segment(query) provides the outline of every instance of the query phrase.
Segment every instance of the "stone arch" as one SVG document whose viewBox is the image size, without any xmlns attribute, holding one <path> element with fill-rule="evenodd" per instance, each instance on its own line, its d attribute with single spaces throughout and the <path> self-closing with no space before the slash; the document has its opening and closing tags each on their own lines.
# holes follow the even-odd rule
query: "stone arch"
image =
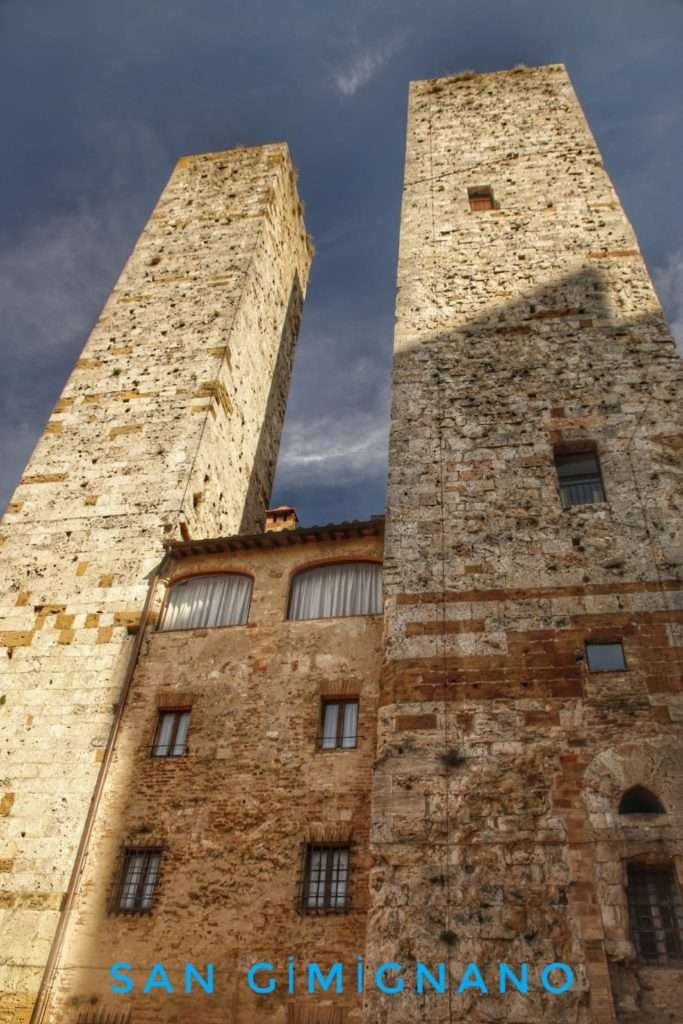
<svg viewBox="0 0 683 1024">
<path fill-rule="evenodd" d="M 654 737 L 626 741 L 602 751 L 595 757 L 585 772 L 583 796 L 596 838 L 619 827 L 620 821 L 619 808 L 623 795 L 629 790 L 639 786 L 655 795 L 673 822 L 683 823 L 683 740 L 676 737 Z"/>
</svg>

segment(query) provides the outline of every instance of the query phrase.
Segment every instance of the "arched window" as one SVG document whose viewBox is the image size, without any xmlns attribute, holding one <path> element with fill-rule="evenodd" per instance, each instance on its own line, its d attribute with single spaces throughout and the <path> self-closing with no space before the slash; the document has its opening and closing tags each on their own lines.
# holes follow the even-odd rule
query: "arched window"
<svg viewBox="0 0 683 1024">
<path fill-rule="evenodd" d="M 382 613 L 383 607 L 382 582 L 382 565 L 369 562 L 341 562 L 305 569 L 294 577 L 291 588 L 288 613 L 288 619 L 308 619 Z"/>
<path fill-rule="evenodd" d="M 244 574 L 225 573 L 192 577 L 175 583 L 169 591 L 160 628 L 164 630 L 172 630 L 245 624 L 247 620 L 252 590 L 252 579 Z"/>
<path fill-rule="evenodd" d="M 657 796 L 643 786 L 637 785 L 628 789 L 622 796 L 619 807 L 619 814 L 625 815 L 636 814 L 661 814 L 666 812 Z"/>
</svg>

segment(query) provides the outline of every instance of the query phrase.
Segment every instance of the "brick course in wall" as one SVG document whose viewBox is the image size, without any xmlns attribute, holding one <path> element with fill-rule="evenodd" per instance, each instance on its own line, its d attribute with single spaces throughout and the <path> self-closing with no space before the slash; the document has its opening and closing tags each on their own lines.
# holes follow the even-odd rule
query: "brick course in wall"
<svg viewBox="0 0 683 1024">
<path fill-rule="evenodd" d="M 479 964 L 494 994 L 368 996 L 368 1020 L 390 1024 L 425 1021 L 593 1022 L 683 1020 L 676 993 L 683 969 L 640 965 L 630 940 L 625 883 L 627 861 L 650 857 L 681 866 L 683 814 L 680 784 L 683 659 L 681 401 L 682 368 L 639 250 L 562 65 L 493 74 L 456 76 L 411 84 L 399 263 L 385 563 L 386 633 L 372 817 L 373 876 L 367 954 L 372 960 L 446 962 L 457 984 L 470 960 Z M 597 450 L 607 501 L 564 508 L 560 499 L 554 452 Z M 543 992 L 536 973 L 531 994 L 497 996 L 497 962 L 535 966 L 558 960 L 573 965 L 577 987 L 560 998 Z M 618 816 L 620 793 L 640 782 L 660 795 L 668 813 L 655 825 Z M 623 641 L 628 671 L 589 673 L 583 645 L 590 640 Z M 490 188 L 492 209 L 472 210 L 467 192 Z"/>
</svg>

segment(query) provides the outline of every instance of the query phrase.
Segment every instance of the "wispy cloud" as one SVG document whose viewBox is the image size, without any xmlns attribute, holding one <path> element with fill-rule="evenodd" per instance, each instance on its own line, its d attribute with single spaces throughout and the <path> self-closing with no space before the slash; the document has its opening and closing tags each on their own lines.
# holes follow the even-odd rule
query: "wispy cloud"
<svg viewBox="0 0 683 1024">
<path fill-rule="evenodd" d="M 356 414 L 341 423 L 337 417 L 321 417 L 314 420 L 300 420 L 289 427 L 278 466 L 278 481 L 281 486 L 296 485 L 304 475 L 308 483 L 329 484 L 344 480 L 349 484 L 372 478 L 383 478 L 386 466 L 388 437 L 388 422 L 383 410 L 378 414 Z"/>
<path fill-rule="evenodd" d="M 683 248 L 671 254 L 665 265 L 655 270 L 653 276 L 659 296 L 668 318 L 672 333 L 676 339 L 679 349 L 683 354 Z"/>
<path fill-rule="evenodd" d="M 371 81 L 399 51 L 403 44 L 403 38 L 396 38 L 382 46 L 357 54 L 351 62 L 334 76 L 334 86 L 340 94 L 347 97 L 352 96 Z"/>
</svg>

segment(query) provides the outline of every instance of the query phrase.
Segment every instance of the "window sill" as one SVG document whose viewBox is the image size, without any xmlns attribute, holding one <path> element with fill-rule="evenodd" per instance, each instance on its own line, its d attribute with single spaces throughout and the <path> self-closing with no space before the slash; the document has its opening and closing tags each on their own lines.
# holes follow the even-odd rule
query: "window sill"
<svg viewBox="0 0 683 1024">
<path fill-rule="evenodd" d="M 362 613 L 346 615 L 330 616 L 324 616 L 308 618 L 287 618 L 283 621 L 290 623 L 305 622 L 344 621 L 351 619 L 384 618 L 384 611 L 378 612 Z"/>
<path fill-rule="evenodd" d="M 181 633 L 190 633 L 194 632 L 201 633 L 224 629 L 234 629 L 251 625 L 251 623 L 246 622 L 242 623 L 229 624 L 210 626 L 196 626 L 180 627 L 172 629 L 166 629 L 159 627 L 153 631 L 157 634 L 162 634 L 171 635 Z"/>
</svg>

